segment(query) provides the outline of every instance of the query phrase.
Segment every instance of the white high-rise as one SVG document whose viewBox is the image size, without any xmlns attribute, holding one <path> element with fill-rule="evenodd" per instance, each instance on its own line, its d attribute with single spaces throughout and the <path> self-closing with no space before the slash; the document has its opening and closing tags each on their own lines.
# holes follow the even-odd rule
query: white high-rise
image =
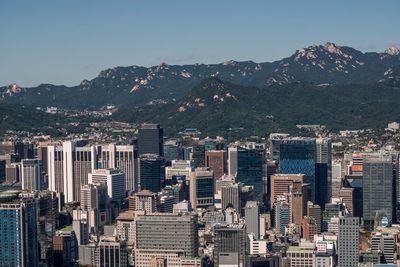
<svg viewBox="0 0 400 267">
<path fill-rule="evenodd" d="M 133 145 L 121 145 L 109 144 L 101 147 L 101 168 L 107 169 L 110 168 L 116 168 L 124 172 L 125 176 L 125 190 L 130 191 L 137 192 L 138 188 L 138 159 L 136 155 L 137 154 Z"/>
<path fill-rule="evenodd" d="M 92 173 L 88 174 L 88 182 L 91 184 L 103 184 L 107 186 L 107 190 L 109 198 L 115 201 L 120 201 L 124 198 L 126 194 L 125 187 L 125 175 L 121 170 L 117 169 L 95 169 Z"/>
<path fill-rule="evenodd" d="M 340 217 L 339 220 L 338 230 L 339 228 L 338 237 L 338 266 L 343 267 L 357 267 L 359 259 L 359 218 L 355 217 Z"/>
<path fill-rule="evenodd" d="M 22 188 L 23 190 L 36 191 L 41 190 L 42 170 L 42 162 L 41 160 L 33 159 L 23 159 L 21 162 L 21 180 Z"/>
<path fill-rule="evenodd" d="M 62 147 L 48 146 L 48 160 L 49 190 L 57 192 L 63 192 L 65 197 L 65 202 L 71 202 L 80 201 L 81 186 L 88 184 L 88 174 L 97 168 L 97 152 L 94 146 L 77 147 L 75 143 L 70 141 L 67 141 L 63 143 Z"/>
</svg>

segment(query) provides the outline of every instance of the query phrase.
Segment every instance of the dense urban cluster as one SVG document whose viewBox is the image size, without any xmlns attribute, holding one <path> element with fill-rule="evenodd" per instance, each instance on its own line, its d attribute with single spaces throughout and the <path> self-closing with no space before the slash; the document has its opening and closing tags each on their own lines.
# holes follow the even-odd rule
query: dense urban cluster
<svg viewBox="0 0 400 267">
<path fill-rule="evenodd" d="M 96 136 L 64 139 L 49 138 L 45 142 L 38 139 L 4 140 L 0 145 L 0 266 L 115 266 L 160 267 L 165 266 L 188 267 L 192 266 L 251 267 L 261 266 L 278 267 L 317 267 L 396 266 L 400 261 L 400 215 L 400 154 L 398 149 L 399 123 L 390 123 L 379 137 L 372 130 L 330 133 L 323 127 L 312 128 L 309 136 L 303 137 L 280 133 L 270 134 L 267 138 L 254 137 L 229 143 L 224 137 L 201 138 L 198 129 L 187 129 L 173 138 L 165 138 L 162 126 L 155 124 L 142 124 L 137 131 L 130 128 L 125 133 L 125 138 L 105 139 Z"/>
</svg>

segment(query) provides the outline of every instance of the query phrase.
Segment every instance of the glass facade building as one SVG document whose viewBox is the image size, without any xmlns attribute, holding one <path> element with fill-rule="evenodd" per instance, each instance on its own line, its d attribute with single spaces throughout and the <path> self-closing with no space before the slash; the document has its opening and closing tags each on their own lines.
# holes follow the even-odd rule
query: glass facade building
<svg viewBox="0 0 400 267">
<path fill-rule="evenodd" d="M 154 154 L 146 154 L 140 157 L 140 189 L 142 190 L 146 189 L 156 193 L 161 191 L 161 181 L 163 174 L 162 170 L 163 168 L 164 159 Z"/>
<path fill-rule="evenodd" d="M 237 175 L 236 180 L 238 183 L 242 183 L 246 185 L 250 185 L 254 187 L 254 190 L 258 197 L 261 197 L 263 192 L 264 192 L 263 187 L 263 152 L 258 150 L 253 149 L 249 149 L 238 147 L 237 150 Z"/>
<path fill-rule="evenodd" d="M 316 144 L 315 139 L 311 138 L 291 138 L 289 139 L 284 139 L 280 145 L 280 154 L 279 167 L 280 173 L 289 174 L 304 174 L 304 183 L 307 183 L 311 185 L 311 199 L 315 201 L 316 188 L 315 177 L 316 172 L 315 168 L 316 160 Z"/>
</svg>

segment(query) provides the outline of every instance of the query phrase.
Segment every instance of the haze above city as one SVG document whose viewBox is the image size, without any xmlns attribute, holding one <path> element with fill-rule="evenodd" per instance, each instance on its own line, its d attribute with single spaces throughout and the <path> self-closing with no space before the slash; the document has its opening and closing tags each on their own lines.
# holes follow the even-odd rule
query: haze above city
<svg viewBox="0 0 400 267">
<path fill-rule="evenodd" d="M 165 62 L 169 64 L 218 63 L 230 60 L 264 62 L 277 60 L 289 56 L 301 47 L 329 42 L 352 47 L 362 51 L 382 51 L 391 46 L 400 46 L 400 38 L 395 29 L 400 23 L 400 2 L 396 1 L 375 2 L 369 1 L 339 1 L 328 4 L 318 1 L 297 2 L 293 1 L 268 2 L 256 1 L 251 3 L 235 1 L 203 1 L 199 2 L 169 1 L 165 2 L 159 1 L 67 1 L 63 2 L 45 1 L 1 1 L 0 6 L 0 30 L 2 38 L 0 45 L 0 85 L 4 86 L 14 82 L 22 86 L 35 86 L 42 83 L 73 85 L 79 84 L 82 80 L 94 78 L 101 70 L 116 66 L 128 66 L 132 65 L 151 66 Z"/>
</svg>

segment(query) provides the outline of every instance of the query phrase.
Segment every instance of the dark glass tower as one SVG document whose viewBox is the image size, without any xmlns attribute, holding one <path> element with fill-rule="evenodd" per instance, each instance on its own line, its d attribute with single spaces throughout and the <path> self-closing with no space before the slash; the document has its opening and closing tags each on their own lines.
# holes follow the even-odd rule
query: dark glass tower
<svg viewBox="0 0 400 267">
<path fill-rule="evenodd" d="M 140 157 L 140 190 L 146 189 L 156 193 L 161 191 L 161 187 L 162 169 L 164 161 L 162 157 L 154 154 L 145 154 Z"/>
<path fill-rule="evenodd" d="M 254 186 L 254 190 L 257 196 L 258 197 L 262 197 L 263 189 L 263 154 L 260 150 L 249 149 L 238 147 L 237 152 L 237 181 L 246 185 L 250 185 Z"/>
<path fill-rule="evenodd" d="M 143 124 L 138 133 L 138 145 L 139 155 L 148 154 L 155 154 L 161 156 L 165 155 L 164 154 L 163 137 L 163 128 L 158 124 Z"/>
</svg>

